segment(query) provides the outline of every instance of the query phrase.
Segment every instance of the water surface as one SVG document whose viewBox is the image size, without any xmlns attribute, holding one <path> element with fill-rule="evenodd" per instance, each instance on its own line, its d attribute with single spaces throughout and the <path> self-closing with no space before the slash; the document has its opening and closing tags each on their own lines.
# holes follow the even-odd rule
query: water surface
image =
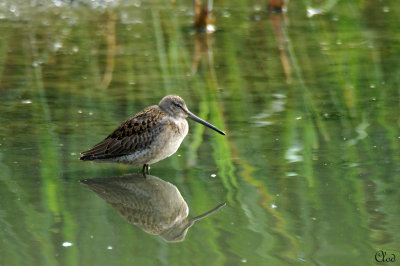
<svg viewBox="0 0 400 266">
<path fill-rule="evenodd" d="M 370 265 L 375 263 L 375 253 L 381 250 L 400 258 L 399 201 L 400 159 L 399 70 L 400 38 L 398 28 L 399 6 L 396 1 L 343 1 L 315 8 L 326 12 L 307 18 L 308 1 L 291 1 L 286 15 L 265 13 L 263 3 L 252 5 L 234 1 L 214 4 L 217 31 L 212 34 L 197 33 L 192 28 L 192 8 L 190 3 L 157 1 L 141 2 L 61 2 L 23 3 L 3 1 L 0 16 L 0 91 L 2 103 L 0 107 L 0 265 L 268 265 Z M 166 94 L 177 94 L 184 98 L 191 111 L 226 132 L 226 137 L 189 120 L 190 132 L 175 155 L 152 166 L 150 174 L 175 186 L 188 206 L 190 219 L 226 201 L 226 206 L 192 226 L 181 243 L 168 243 L 161 236 L 149 234 L 125 219 L 123 214 L 78 181 L 83 179 L 112 177 L 139 172 L 141 168 L 112 164 L 97 164 L 79 161 L 79 154 L 106 136 L 121 122 L 145 107 L 155 104 Z"/>
</svg>

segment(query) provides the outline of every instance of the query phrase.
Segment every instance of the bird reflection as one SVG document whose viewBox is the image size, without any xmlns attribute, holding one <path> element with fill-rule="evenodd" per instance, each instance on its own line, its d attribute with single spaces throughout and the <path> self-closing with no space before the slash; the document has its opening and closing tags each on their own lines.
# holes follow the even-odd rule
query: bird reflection
<svg viewBox="0 0 400 266">
<path fill-rule="evenodd" d="M 127 221 L 139 227 L 149 234 L 158 235 L 167 242 L 179 242 L 184 240 L 188 230 L 195 222 L 215 212 L 224 206 L 225 203 L 220 204 L 213 209 L 203 214 L 188 220 L 189 208 L 176 186 L 157 177 L 147 174 L 145 179 L 141 174 L 131 174 L 117 177 L 87 179 L 79 181 L 88 187 L 108 203 L 112 205 Z"/>
</svg>

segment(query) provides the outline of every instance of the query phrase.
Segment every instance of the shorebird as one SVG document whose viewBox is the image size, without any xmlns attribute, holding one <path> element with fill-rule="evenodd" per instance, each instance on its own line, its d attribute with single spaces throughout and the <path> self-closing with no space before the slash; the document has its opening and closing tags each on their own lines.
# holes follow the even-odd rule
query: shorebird
<svg viewBox="0 0 400 266">
<path fill-rule="evenodd" d="M 188 132 L 189 127 L 186 118 L 189 118 L 210 128 L 225 136 L 225 133 L 214 126 L 198 117 L 189 111 L 183 99 L 178 96 L 170 95 L 164 97 L 158 104 L 146 108 L 137 114 L 122 123 L 110 134 L 103 140 L 88 150 L 82 153 L 80 160 L 102 162 L 114 162 L 135 165 L 143 165 L 142 171 L 144 178 L 149 172 L 149 165 L 153 164 L 170 156 L 176 152 Z"/>
</svg>

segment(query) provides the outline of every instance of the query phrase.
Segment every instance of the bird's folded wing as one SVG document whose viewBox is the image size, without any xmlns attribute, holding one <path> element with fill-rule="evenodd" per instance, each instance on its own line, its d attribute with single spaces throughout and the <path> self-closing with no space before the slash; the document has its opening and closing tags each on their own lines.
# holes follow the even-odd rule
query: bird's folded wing
<svg viewBox="0 0 400 266">
<path fill-rule="evenodd" d="M 156 107 L 158 106 L 152 106 L 147 108 L 133 117 L 125 121 L 108 136 L 103 140 L 88 150 L 82 153 L 81 160 L 96 160 L 107 159 L 130 154 L 134 153 L 134 152 L 148 148 L 157 138 L 162 128 L 161 121 L 166 115 Z"/>
</svg>

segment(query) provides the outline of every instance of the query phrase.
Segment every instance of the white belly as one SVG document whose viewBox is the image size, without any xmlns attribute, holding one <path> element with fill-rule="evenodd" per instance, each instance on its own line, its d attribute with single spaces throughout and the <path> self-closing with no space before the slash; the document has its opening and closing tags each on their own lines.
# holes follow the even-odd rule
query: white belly
<svg viewBox="0 0 400 266">
<path fill-rule="evenodd" d="M 153 146 L 159 147 L 153 151 L 154 157 L 146 164 L 151 164 L 155 163 L 172 155 L 177 151 L 188 132 L 188 124 L 185 118 L 176 122 L 177 126 L 178 126 L 179 130 L 172 133 L 169 131 L 164 131 L 157 140 L 158 144 Z"/>
</svg>

